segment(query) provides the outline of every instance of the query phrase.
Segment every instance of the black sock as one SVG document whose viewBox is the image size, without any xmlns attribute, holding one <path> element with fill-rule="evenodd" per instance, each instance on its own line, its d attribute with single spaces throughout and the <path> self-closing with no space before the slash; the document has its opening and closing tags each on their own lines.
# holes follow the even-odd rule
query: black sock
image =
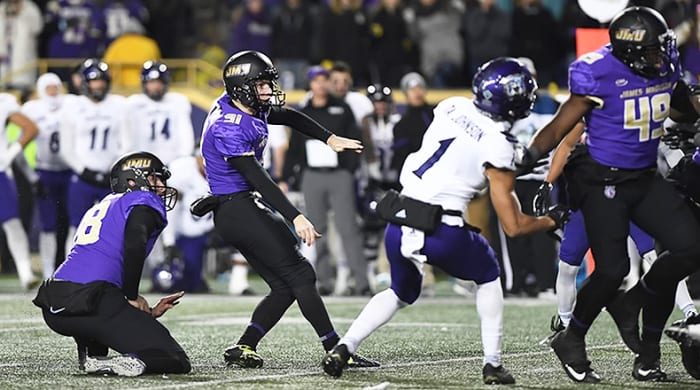
<svg viewBox="0 0 700 390">
<path fill-rule="evenodd" d="M 238 344 L 247 345 L 255 350 L 259 342 L 268 331 L 273 328 L 294 301 L 294 297 L 290 289 L 284 289 L 282 290 L 272 290 L 257 306 L 252 315 L 251 321 L 238 342 Z"/>
<path fill-rule="evenodd" d="M 326 351 L 330 350 L 337 342 L 339 338 L 336 334 L 325 306 L 316 288 L 312 283 L 308 285 L 294 288 L 293 291 L 300 309 L 303 315 L 312 326 L 321 340 Z"/>
<path fill-rule="evenodd" d="M 638 284 L 640 288 L 644 288 L 646 293 L 646 298 L 643 305 L 642 318 L 643 325 L 642 332 L 642 340 L 646 343 L 654 344 L 658 345 L 661 339 L 662 333 L 667 320 L 672 312 L 674 307 L 675 295 L 675 289 L 666 287 L 661 291 L 654 291 L 649 289 L 642 278 Z"/>
<path fill-rule="evenodd" d="M 340 339 L 338 335 L 335 330 L 333 330 L 327 334 L 320 337 L 320 339 L 323 345 L 325 351 L 329 351 L 338 343 Z"/>
</svg>

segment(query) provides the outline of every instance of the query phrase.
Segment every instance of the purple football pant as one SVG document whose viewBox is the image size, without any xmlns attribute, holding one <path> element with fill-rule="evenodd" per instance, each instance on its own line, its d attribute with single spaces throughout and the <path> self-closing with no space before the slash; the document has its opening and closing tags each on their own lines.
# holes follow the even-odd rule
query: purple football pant
<svg viewBox="0 0 700 390">
<path fill-rule="evenodd" d="M 391 288 L 402 301 L 410 304 L 416 301 L 420 294 L 422 282 L 422 263 L 426 263 L 437 267 L 454 277 L 465 280 L 471 280 L 479 284 L 490 282 L 499 277 L 500 271 L 496 255 L 494 251 L 483 236 L 464 227 L 452 226 L 442 223 L 432 235 L 426 235 L 422 231 L 403 226 L 388 224 L 385 233 L 385 244 L 390 267 L 392 284 Z"/>
</svg>

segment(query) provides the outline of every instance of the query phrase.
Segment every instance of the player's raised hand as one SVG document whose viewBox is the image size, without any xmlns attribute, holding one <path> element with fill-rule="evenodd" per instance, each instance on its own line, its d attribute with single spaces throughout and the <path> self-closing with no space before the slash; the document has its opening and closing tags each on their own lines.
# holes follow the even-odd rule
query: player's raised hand
<svg viewBox="0 0 700 390">
<path fill-rule="evenodd" d="M 332 135 L 332 136 L 328 138 L 327 143 L 334 151 L 339 152 L 348 150 L 352 150 L 357 153 L 361 153 L 363 146 L 361 141 L 353 139 L 342 137 L 336 135 Z"/>
<path fill-rule="evenodd" d="M 293 221 L 294 227 L 296 232 L 303 242 L 310 246 L 314 243 L 316 239 L 321 237 L 321 234 L 316 231 L 313 225 L 303 214 L 299 214 Z"/>
<path fill-rule="evenodd" d="M 151 313 L 154 318 L 157 318 L 161 316 L 167 311 L 172 308 L 180 302 L 178 301 L 185 293 L 183 290 L 174 294 L 161 298 L 155 306 L 151 309 Z"/>
</svg>

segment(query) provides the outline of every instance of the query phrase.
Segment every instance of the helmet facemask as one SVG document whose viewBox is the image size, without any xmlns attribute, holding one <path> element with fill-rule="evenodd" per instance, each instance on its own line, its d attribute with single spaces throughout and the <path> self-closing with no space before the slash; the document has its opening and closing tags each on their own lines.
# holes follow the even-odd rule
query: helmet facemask
<svg viewBox="0 0 700 390">
<path fill-rule="evenodd" d="M 631 68 L 635 72 L 646 78 L 651 79 L 662 77 L 674 71 L 672 59 L 677 56 L 676 49 L 676 38 L 674 32 L 670 30 L 658 37 L 660 43 L 649 46 L 626 46 L 623 51 L 619 56 L 623 62 Z"/>
<path fill-rule="evenodd" d="M 111 175 L 110 183 L 112 191 L 118 193 L 125 193 L 135 191 L 147 191 L 152 192 L 158 196 L 163 200 L 166 210 L 169 211 L 173 209 L 177 201 L 178 193 L 176 189 L 167 186 L 167 181 L 171 176 L 170 170 L 158 160 L 153 160 L 148 156 L 143 156 L 135 153 L 130 156 L 120 159 L 113 167 Z M 140 154 L 146 154 L 144 151 Z"/>
<path fill-rule="evenodd" d="M 245 81 L 241 87 L 234 87 L 234 94 L 233 98 L 239 101 L 246 106 L 251 108 L 257 112 L 268 112 L 273 107 L 280 107 L 284 105 L 286 101 L 286 95 L 279 85 L 276 79 L 277 75 L 276 69 L 274 73 L 269 71 L 268 75 L 264 75 L 254 78 Z M 258 85 L 261 83 L 268 83 L 271 91 L 269 94 L 260 94 L 258 91 Z"/>
</svg>

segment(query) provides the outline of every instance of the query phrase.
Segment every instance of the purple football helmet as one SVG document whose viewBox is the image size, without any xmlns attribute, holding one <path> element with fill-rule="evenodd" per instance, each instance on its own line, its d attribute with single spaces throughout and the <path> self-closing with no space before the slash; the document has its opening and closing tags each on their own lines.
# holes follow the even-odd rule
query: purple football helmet
<svg viewBox="0 0 700 390">
<path fill-rule="evenodd" d="M 479 67 L 474 77 L 472 89 L 474 96 L 474 105 L 496 121 L 513 121 L 527 117 L 530 113 L 536 98 L 535 93 L 538 87 L 536 82 L 524 64 L 514 58 L 508 57 L 499 57 L 488 62 Z"/>
</svg>

